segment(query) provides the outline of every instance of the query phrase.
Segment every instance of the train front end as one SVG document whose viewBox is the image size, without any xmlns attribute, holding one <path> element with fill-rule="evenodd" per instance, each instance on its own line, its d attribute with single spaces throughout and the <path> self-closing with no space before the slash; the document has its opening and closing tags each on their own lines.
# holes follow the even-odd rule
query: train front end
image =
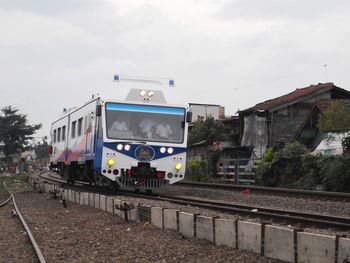
<svg viewBox="0 0 350 263">
<path fill-rule="evenodd" d="M 164 103 L 156 103 L 150 99 L 152 96 L 147 96 L 147 100 L 144 99 L 140 102 L 131 100 L 120 102 L 108 100 L 102 103 L 101 125 L 102 131 L 99 131 L 102 140 L 98 140 L 96 155 L 97 160 L 96 164 L 100 164 L 100 167 L 96 167 L 100 174 L 124 188 L 139 189 L 147 189 L 158 188 L 165 184 L 171 184 L 183 180 L 185 176 L 188 124 L 189 115 L 186 107 L 176 106 L 170 106 Z M 152 97 L 157 97 L 153 90 Z M 148 95 L 151 94 L 148 90 Z"/>
</svg>

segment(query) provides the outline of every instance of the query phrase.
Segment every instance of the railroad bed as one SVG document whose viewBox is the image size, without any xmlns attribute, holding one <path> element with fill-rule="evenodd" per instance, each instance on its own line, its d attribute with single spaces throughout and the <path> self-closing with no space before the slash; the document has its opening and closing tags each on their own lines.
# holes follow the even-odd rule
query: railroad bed
<svg viewBox="0 0 350 263">
<path fill-rule="evenodd" d="M 198 192 L 187 187 L 179 190 L 179 187 L 168 186 L 164 188 L 155 190 L 156 193 L 160 193 L 162 195 L 151 195 L 136 194 L 125 191 L 120 192 L 121 195 L 115 195 L 110 191 L 106 191 L 115 198 L 126 201 L 130 203 L 140 203 L 146 205 L 164 207 L 190 213 L 199 214 L 204 216 L 225 218 L 260 223 L 268 223 L 277 226 L 287 226 L 290 228 L 301 228 L 308 232 L 331 235 L 350 236 L 349 227 L 349 216 L 338 211 L 349 205 L 349 202 L 338 202 L 334 200 L 327 202 L 329 208 L 339 207 L 337 213 L 329 213 L 326 209 L 315 213 L 309 210 L 310 205 L 308 202 L 316 202 L 316 206 L 324 205 L 324 198 L 321 200 L 310 200 L 303 195 L 303 198 L 271 196 L 267 194 L 261 195 L 261 193 L 255 194 L 254 193 L 242 195 L 238 192 L 230 192 L 213 189 L 201 189 Z M 90 187 L 85 184 L 78 183 L 74 186 L 66 185 L 69 188 L 82 192 L 96 192 L 104 195 L 107 194 L 105 189 Z M 56 181 L 65 182 L 53 173 L 46 173 L 40 176 L 48 180 L 57 183 Z M 231 199 L 222 199 L 222 205 L 219 201 L 219 207 L 217 207 L 217 202 L 222 196 L 227 197 L 227 195 L 233 195 L 237 197 Z M 290 209 L 290 204 L 295 205 L 295 203 L 301 205 L 300 214 L 297 209 Z M 234 205 L 228 209 L 221 209 L 227 207 L 228 200 Z M 204 196 L 207 198 L 193 198 L 193 196 Z M 256 205 L 254 202 L 262 203 L 263 205 Z M 189 193 L 187 198 L 182 194 Z M 276 213 L 282 216 L 275 216 Z M 241 202 L 235 202 L 240 199 Z"/>
<path fill-rule="evenodd" d="M 161 230 L 147 223 L 139 223 L 131 222 L 127 223 L 115 215 L 97 209 L 68 202 L 68 207 L 64 208 L 58 199 L 54 199 L 50 194 L 40 194 L 36 192 L 30 191 L 16 194 L 16 201 L 43 252 L 47 262 L 255 262 L 270 263 L 279 261 L 260 257 L 255 254 L 213 245 L 206 241 L 198 239 L 185 239 L 178 232 L 167 230 Z M 0 253 L 0 261 L 4 258 L 6 262 L 36 262 L 30 258 L 26 261 L 22 255 L 12 246 L 8 246 L 6 253 L 3 248 Z M 3 227 L 9 218 L 5 216 L 0 218 L 0 233 L 5 233 Z M 12 231 L 6 232 L 6 239 L 11 235 Z M 7 214 L 3 206 L 1 212 Z M 18 232 L 21 238 L 22 232 Z"/>
<path fill-rule="evenodd" d="M 0 262 L 21 262 L 25 263 L 30 262 L 37 262 L 38 260 L 34 250 L 24 229 L 19 220 L 13 214 L 13 205 L 9 204 L 13 201 L 8 201 L 11 202 L 5 206 L 0 208 L 0 246 L 1 250 L 0 255 Z M 2 198 L 0 202 L 3 200 Z"/>
<path fill-rule="evenodd" d="M 98 208 L 108 212 L 122 216 L 119 210 L 114 209 L 115 204 L 120 205 L 120 203 L 133 203 L 135 208 L 128 213 L 130 220 L 144 220 L 144 217 L 151 218 L 151 223 L 159 228 L 166 229 L 177 229 L 180 233 L 189 238 L 196 237 L 204 239 L 216 244 L 223 244 L 240 249 L 246 249 L 272 258 L 281 259 L 290 262 L 305 262 L 314 263 L 327 262 L 334 263 L 338 257 L 338 262 L 346 262 L 345 259 L 350 257 L 350 239 L 341 236 L 327 235 L 321 235 L 307 232 L 292 226 L 280 226 L 262 223 L 254 223 L 247 220 L 227 219 L 227 213 L 218 219 L 214 217 L 205 215 L 205 209 L 200 209 L 200 215 L 196 215 L 196 207 L 180 206 L 178 211 L 174 210 L 173 204 L 162 201 L 150 200 L 153 202 L 158 202 L 158 204 L 149 204 L 153 207 L 147 206 L 148 200 L 143 197 L 134 198 L 123 196 L 106 196 L 103 192 L 97 193 L 95 188 L 95 193 L 84 192 L 90 190 L 84 186 L 75 186 L 71 189 L 66 189 L 63 194 L 69 201 Z M 51 191 L 55 186 L 48 184 L 40 185 L 46 191 Z M 185 208 L 189 209 L 189 212 L 184 212 Z"/>
<path fill-rule="evenodd" d="M 275 208 L 278 209 L 286 209 L 290 210 L 336 216 L 343 216 L 350 217 L 350 199 L 335 199 L 334 196 L 313 196 L 302 195 L 290 193 L 282 193 L 282 194 L 257 191 L 253 190 L 248 191 L 244 188 L 239 190 L 228 190 L 204 188 L 193 186 L 189 187 L 189 186 L 176 185 L 174 186 L 168 186 L 156 190 L 155 193 L 163 194 L 186 197 L 195 197 L 203 199 L 213 200 L 245 205 Z"/>
</svg>

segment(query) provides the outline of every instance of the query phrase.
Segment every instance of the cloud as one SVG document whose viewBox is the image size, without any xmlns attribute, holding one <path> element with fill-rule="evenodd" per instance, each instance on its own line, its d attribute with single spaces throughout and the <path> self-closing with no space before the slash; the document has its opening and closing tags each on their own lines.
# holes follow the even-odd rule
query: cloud
<svg viewBox="0 0 350 263">
<path fill-rule="evenodd" d="M 240 19 L 261 21 L 262 20 L 297 20 L 301 19 L 306 20 L 319 19 L 330 14 L 334 14 L 341 12 L 345 9 L 350 7 L 350 2 L 345 0 L 324 0 L 326 1 L 310 0 L 306 1 L 300 0 L 270 0 L 266 1 L 258 0 L 233 0 L 226 2 L 217 13 L 217 16 L 223 19 L 239 20 Z"/>
</svg>

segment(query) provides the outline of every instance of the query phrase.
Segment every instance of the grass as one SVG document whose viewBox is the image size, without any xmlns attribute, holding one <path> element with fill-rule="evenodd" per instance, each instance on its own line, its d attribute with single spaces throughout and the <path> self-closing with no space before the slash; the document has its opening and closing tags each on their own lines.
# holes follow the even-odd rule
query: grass
<svg viewBox="0 0 350 263">
<path fill-rule="evenodd" d="M 0 196 L 6 196 L 9 194 L 8 193 L 3 184 L 5 182 L 7 187 L 11 192 L 17 188 L 25 185 L 29 182 L 30 174 L 26 173 L 21 173 L 23 174 L 16 174 L 9 176 L 1 176 L 0 179 Z"/>
</svg>

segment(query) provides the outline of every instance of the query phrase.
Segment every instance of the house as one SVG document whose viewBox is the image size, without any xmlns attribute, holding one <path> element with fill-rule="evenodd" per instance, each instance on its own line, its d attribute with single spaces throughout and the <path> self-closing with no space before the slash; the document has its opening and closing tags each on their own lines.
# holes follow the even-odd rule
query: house
<svg viewBox="0 0 350 263">
<path fill-rule="evenodd" d="M 214 104 L 203 104 L 193 103 L 189 103 L 189 105 L 191 109 L 193 117 L 193 122 L 197 120 L 199 117 L 203 117 L 205 121 L 205 119 L 210 116 L 212 117 L 216 120 L 225 118 L 225 108 L 222 106 Z"/>
<path fill-rule="evenodd" d="M 239 112 L 239 116 L 241 128 L 241 146 L 253 146 L 254 155 L 261 158 L 267 148 L 297 140 L 304 142 L 307 146 L 314 149 L 319 143 L 322 140 L 317 125 L 318 117 L 322 107 L 322 103 L 327 100 L 329 101 L 339 99 L 350 99 L 350 91 L 341 88 L 336 86 L 332 83 L 319 83 L 319 84 L 301 88 L 282 96 L 259 103 L 254 106 Z"/>
</svg>

